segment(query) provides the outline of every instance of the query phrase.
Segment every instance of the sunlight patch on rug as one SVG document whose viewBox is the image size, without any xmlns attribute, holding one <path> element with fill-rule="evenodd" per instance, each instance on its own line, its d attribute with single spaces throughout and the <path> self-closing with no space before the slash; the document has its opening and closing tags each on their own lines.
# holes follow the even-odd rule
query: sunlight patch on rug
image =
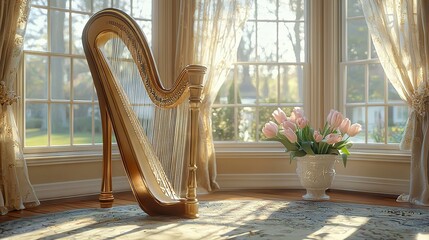
<svg viewBox="0 0 429 240">
<path fill-rule="evenodd" d="M 311 202 L 299 201 L 295 202 L 279 201 L 256 201 L 248 200 L 244 201 L 233 200 L 229 201 L 200 202 L 200 217 L 196 219 L 182 219 L 174 217 L 151 217 L 146 214 L 136 205 L 121 206 L 110 209 L 87 209 L 48 214 L 0 224 L 0 236 L 9 239 L 140 239 L 247 239 L 377 239 L 426 239 L 429 235 L 429 209 L 413 209 L 327 202 Z"/>
<path fill-rule="evenodd" d="M 365 225 L 371 219 L 367 217 L 353 216 L 349 216 L 339 215 L 329 219 L 328 219 L 325 226 L 313 233 L 306 237 L 312 239 L 321 239 L 318 237 L 322 236 L 326 239 L 344 239 L 348 237 L 353 235 L 360 227 Z"/>
</svg>

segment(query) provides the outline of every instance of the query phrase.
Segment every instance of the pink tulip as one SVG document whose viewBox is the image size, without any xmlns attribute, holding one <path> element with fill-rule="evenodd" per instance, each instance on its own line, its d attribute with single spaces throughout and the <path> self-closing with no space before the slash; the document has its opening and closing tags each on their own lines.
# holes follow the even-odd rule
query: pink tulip
<svg viewBox="0 0 429 240">
<path fill-rule="evenodd" d="M 328 134 L 326 137 L 326 142 L 329 144 L 333 144 L 337 143 L 341 141 L 342 137 L 340 134 L 335 134 L 331 133 L 332 134 Z"/>
<path fill-rule="evenodd" d="M 330 113 L 328 116 L 328 122 L 331 128 L 331 129 L 335 129 L 339 127 L 341 124 L 344 118 L 342 114 L 339 112 L 334 110 L 332 113 L 332 109 Z"/>
<path fill-rule="evenodd" d="M 321 135 L 319 131 L 314 131 L 313 136 L 316 142 L 321 142 L 323 139 L 323 135 Z"/>
<path fill-rule="evenodd" d="M 304 110 L 298 107 L 295 107 L 292 112 L 293 113 L 294 113 L 296 119 L 300 118 L 304 118 L 305 117 L 304 114 Z"/>
<path fill-rule="evenodd" d="M 304 117 L 300 117 L 302 118 L 297 118 L 295 122 L 296 122 L 297 126 L 301 129 L 302 129 L 306 126 L 308 125 L 308 120 Z"/>
<path fill-rule="evenodd" d="M 288 120 L 286 121 L 285 121 L 282 123 L 283 129 L 291 128 L 293 131 L 296 131 L 296 127 L 295 123 L 292 122 Z"/>
<path fill-rule="evenodd" d="M 331 109 L 327 117 L 327 122 L 330 123 L 331 121 L 332 116 L 335 111 L 336 113 L 336 110 L 332 109 Z"/>
<path fill-rule="evenodd" d="M 269 121 L 269 122 L 265 124 L 262 130 L 263 134 L 268 138 L 272 138 L 276 136 L 277 136 L 278 128 L 277 124 L 271 121 Z"/>
<path fill-rule="evenodd" d="M 361 125 L 357 123 L 353 124 L 352 124 L 348 130 L 347 133 L 350 137 L 353 137 L 358 134 L 361 130 Z"/>
<path fill-rule="evenodd" d="M 282 124 L 283 122 L 287 120 L 287 117 L 283 110 L 282 110 L 279 108 L 273 112 L 272 115 L 274 117 L 278 124 Z"/>
<path fill-rule="evenodd" d="M 297 136 L 295 132 L 290 128 L 285 129 L 283 132 L 282 132 L 291 143 L 293 143 L 297 142 Z"/>
<path fill-rule="evenodd" d="M 339 127 L 339 129 L 343 135 L 344 134 L 347 133 L 351 125 L 351 121 L 347 118 L 344 118 L 342 122 Z"/>
</svg>

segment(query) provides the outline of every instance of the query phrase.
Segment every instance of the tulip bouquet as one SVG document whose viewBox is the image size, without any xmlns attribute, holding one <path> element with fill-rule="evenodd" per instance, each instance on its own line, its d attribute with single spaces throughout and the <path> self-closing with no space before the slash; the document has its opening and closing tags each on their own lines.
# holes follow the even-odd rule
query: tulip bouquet
<svg viewBox="0 0 429 240">
<path fill-rule="evenodd" d="M 341 155 L 345 167 L 347 162 L 347 157 L 350 153 L 348 150 L 352 145 L 349 138 L 358 134 L 361 130 L 361 125 L 357 123 L 352 124 L 348 118 L 344 118 L 342 114 L 334 109 L 330 111 L 323 129 L 315 130 L 309 125 L 309 120 L 305 117 L 303 109 L 298 108 L 294 108 L 289 118 L 282 109 L 278 108 L 272 114 L 276 122 L 270 121 L 263 127 L 262 131 L 268 140 L 275 141 L 282 143 L 291 156 L 291 160 L 297 157 L 301 157 L 307 154 L 313 155 L 318 154 L 332 154 Z"/>
</svg>

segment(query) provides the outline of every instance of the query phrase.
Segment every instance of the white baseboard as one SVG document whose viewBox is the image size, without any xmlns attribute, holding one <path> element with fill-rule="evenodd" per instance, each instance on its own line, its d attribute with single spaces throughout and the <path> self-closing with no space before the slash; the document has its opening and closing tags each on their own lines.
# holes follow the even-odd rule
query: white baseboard
<svg viewBox="0 0 429 240">
<path fill-rule="evenodd" d="M 91 179 L 87 180 L 74 181 L 66 182 L 62 182 L 43 184 L 39 184 L 33 185 L 34 189 L 39 200 L 59 199 L 72 197 L 81 196 L 95 195 L 100 193 L 101 185 L 101 179 Z M 112 180 L 113 191 L 116 192 L 131 191 L 130 185 L 129 185 L 127 177 L 122 176 L 120 177 L 113 177 Z"/>
<path fill-rule="evenodd" d="M 222 190 L 253 189 L 303 189 L 296 174 L 217 174 L 217 181 Z M 409 180 L 403 180 L 354 176 L 336 175 L 331 189 L 355 191 L 375 193 L 394 194 L 408 193 L 409 187 Z M 86 180 L 41 184 L 37 184 L 33 186 L 37 196 L 41 200 L 57 199 L 81 196 L 95 195 L 100 193 L 101 179 Z M 113 192 L 131 191 L 127 177 L 122 176 L 120 177 L 113 177 Z"/>
<path fill-rule="evenodd" d="M 217 174 L 217 181 L 221 189 L 227 190 L 244 189 L 303 189 L 296 174 Z M 375 193 L 392 194 L 408 193 L 409 189 L 409 180 L 404 180 L 356 176 L 336 175 L 331 189 L 355 191 Z"/>
</svg>

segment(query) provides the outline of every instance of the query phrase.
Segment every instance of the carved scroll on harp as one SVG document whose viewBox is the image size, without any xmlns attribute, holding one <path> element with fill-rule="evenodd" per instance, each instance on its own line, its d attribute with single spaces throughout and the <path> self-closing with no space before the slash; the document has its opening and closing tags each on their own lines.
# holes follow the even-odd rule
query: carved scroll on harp
<svg viewBox="0 0 429 240">
<path fill-rule="evenodd" d="M 198 116 L 201 99 L 202 83 L 206 68 L 198 65 L 190 65 L 185 67 L 170 89 L 163 88 L 151 53 L 144 35 L 134 20 L 123 12 L 115 9 L 105 9 L 92 16 L 84 30 L 82 39 L 85 52 L 97 92 L 103 125 L 103 157 L 104 167 L 102 192 L 99 199 L 108 207 L 114 199 L 111 190 L 111 167 L 110 163 L 111 145 L 111 136 L 109 129 L 113 127 L 121 157 L 133 192 L 141 208 L 150 215 L 164 214 L 181 216 L 193 218 L 198 216 L 198 201 L 196 197 L 196 165 L 198 138 Z M 186 189 L 182 194 L 181 188 Z M 165 122 L 166 118 L 172 122 Z"/>
</svg>

